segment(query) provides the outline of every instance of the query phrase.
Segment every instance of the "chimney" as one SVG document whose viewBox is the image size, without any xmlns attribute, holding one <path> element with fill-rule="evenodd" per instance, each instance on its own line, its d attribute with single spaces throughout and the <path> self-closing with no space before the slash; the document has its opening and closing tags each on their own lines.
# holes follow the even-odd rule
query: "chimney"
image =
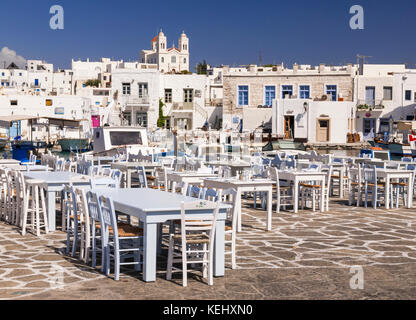
<svg viewBox="0 0 416 320">
<path fill-rule="evenodd" d="M 320 73 L 324 72 L 325 68 L 325 64 L 320 64 L 319 67 L 319 73 Z"/>
<path fill-rule="evenodd" d="M 297 73 L 299 69 L 299 67 L 297 63 L 296 62 L 293 66 L 293 73 Z"/>
<path fill-rule="evenodd" d="M 351 74 L 352 72 L 352 64 L 347 64 L 347 73 Z"/>
</svg>

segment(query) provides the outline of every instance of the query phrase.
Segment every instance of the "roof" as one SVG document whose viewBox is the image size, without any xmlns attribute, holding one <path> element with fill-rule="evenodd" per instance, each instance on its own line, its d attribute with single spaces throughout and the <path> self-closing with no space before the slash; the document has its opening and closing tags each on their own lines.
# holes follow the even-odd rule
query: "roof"
<svg viewBox="0 0 416 320">
<path fill-rule="evenodd" d="M 158 36 L 155 36 L 152 40 L 152 42 L 157 42 L 157 40 Z"/>
<path fill-rule="evenodd" d="M 15 115 L 12 115 L 8 116 L 4 116 L 0 117 L 0 127 L 6 128 L 10 128 L 10 124 L 11 122 L 20 121 L 31 120 L 36 119 L 39 117 L 29 116 Z"/>
<path fill-rule="evenodd" d="M 87 119 L 68 119 L 52 117 L 42 116 L 27 116 L 15 115 L 12 115 L 8 116 L 4 116 L 0 117 L 0 127 L 6 128 L 10 128 L 10 123 L 18 121 L 25 121 L 37 119 L 48 119 L 50 125 L 54 125 L 66 127 L 79 127 L 79 123 L 85 121 L 90 121 Z"/>
</svg>

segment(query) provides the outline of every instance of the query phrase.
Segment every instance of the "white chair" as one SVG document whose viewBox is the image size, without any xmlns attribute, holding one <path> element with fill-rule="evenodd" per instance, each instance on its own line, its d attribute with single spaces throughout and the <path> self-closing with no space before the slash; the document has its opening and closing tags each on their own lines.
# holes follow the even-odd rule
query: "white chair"
<svg viewBox="0 0 416 320">
<path fill-rule="evenodd" d="M 143 255 L 143 230 L 137 227 L 125 224 L 118 223 L 116 217 L 113 203 L 111 198 L 101 197 L 99 199 L 101 219 L 101 225 L 104 229 L 105 253 L 106 260 L 105 263 L 105 272 L 107 276 L 110 274 L 111 260 L 112 258 L 114 261 L 114 278 L 117 282 L 120 277 L 120 267 L 123 265 L 135 265 L 135 270 L 140 271 L 142 262 L 141 261 L 141 255 Z M 133 257 L 135 262 L 124 262 L 125 258 Z"/>
<path fill-rule="evenodd" d="M 268 169 L 268 174 L 269 178 L 275 182 L 276 196 L 276 213 L 280 213 L 281 207 L 285 210 L 288 205 L 294 205 L 295 198 L 294 200 L 293 195 L 293 186 L 289 185 L 288 183 L 284 184 L 281 183 L 279 177 L 278 169 L 276 167 L 272 167 Z"/>
<path fill-rule="evenodd" d="M 46 189 L 45 182 L 41 180 L 29 179 L 26 182 L 26 196 L 24 200 L 23 214 L 22 221 L 22 233 L 23 237 L 26 233 L 28 227 L 38 236 L 40 236 L 40 229 L 44 228 L 46 235 L 49 231 L 48 228 L 48 224 L 47 209 L 45 199 L 45 191 Z"/>
<path fill-rule="evenodd" d="M 329 210 L 329 203 L 331 183 L 332 166 L 328 166 L 330 167 L 326 168 L 327 172 L 325 179 L 325 185 L 323 191 L 321 184 L 315 184 L 314 182 L 310 183 L 301 183 L 301 207 L 303 210 L 307 202 L 309 199 L 312 203 L 312 210 L 315 211 L 316 202 L 320 203 L 321 195 L 323 193 L 324 201 L 324 210 L 327 211 Z"/>
<path fill-rule="evenodd" d="M 382 197 L 384 196 L 385 186 L 385 181 L 379 181 L 377 175 L 377 170 L 375 166 L 370 169 L 364 169 L 364 183 L 365 201 L 364 205 L 367 209 L 369 195 L 371 198 L 371 202 L 374 209 L 381 205 Z"/>
<path fill-rule="evenodd" d="M 237 266 L 236 261 L 236 237 L 237 225 L 238 207 L 238 203 L 240 203 L 240 199 L 238 199 L 238 192 L 234 189 L 227 189 L 222 192 L 223 203 L 231 204 L 232 208 L 228 211 L 227 216 L 227 220 L 225 228 L 225 244 L 226 248 L 225 255 L 231 255 L 231 268 L 235 270 Z M 231 202 L 227 201 L 231 197 Z M 227 249 L 228 245 L 229 247 L 228 251 Z"/>
<path fill-rule="evenodd" d="M 199 201 L 188 203 L 182 202 L 181 207 L 181 234 L 171 234 L 169 244 L 167 271 L 167 280 L 172 280 L 172 273 L 178 271 L 182 272 L 183 282 L 183 286 L 187 287 L 187 281 L 188 265 L 202 264 L 203 276 L 208 278 L 208 284 L 213 286 L 213 250 L 216 228 L 216 224 L 220 203 L 214 203 L 206 201 Z M 189 214 L 189 211 L 201 210 L 212 211 L 203 215 L 198 215 L 198 218 Z M 173 267 L 175 263 L 180 263 L 183 268 Z"/>
</svg>

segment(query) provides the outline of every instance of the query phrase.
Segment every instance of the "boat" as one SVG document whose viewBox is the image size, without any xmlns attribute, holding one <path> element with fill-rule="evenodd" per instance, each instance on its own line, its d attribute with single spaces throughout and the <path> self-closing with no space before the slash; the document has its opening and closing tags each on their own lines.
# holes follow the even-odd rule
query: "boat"
<svg viewBox="0 0 416 320">
<path fill-rule="evenodd" d="M 142 153 L 143 155 L 152 154 L 152 155 L 167 152 L 167 150 L 163 148 L 157 148 L 149 146 L 147 130 L 146 128 L 123 127 L 107 127 L 93 128 L 93 154 L 102 156 L 118 154 L 137 154 Z"/>
<path fill-rule="evenodd" d="M 298 142 L 286 140 L 280 140 L 276 141 L 269 141 L 263 148 L 263 152 L 275 151 L 277 150 L 282 151 L 289 150 L 306 151 L 306 147 L 305 146 L 302 142 Z"/>
<path fill-rule="evenodd" d="M 82 152 L 89 151 L 91 147 L 90 146 L 89 139 L 71 139 L 67 138 L 69 139 L 59 139 L 58 138 L 57 143 L 61 146 L 62 152 Z"/>
<path fill-rule="evenodd" d="M 360 152 L 359 157 L 362 158 L 366 158 L 377 159 L 385 161 L 390 161 L 391 159 L 391 154 L 389 150 L 383 150 L 382 148 L 378 147 L 371 147 L 373 148 L 365 149 L 361 149 Z"/>
</svg>

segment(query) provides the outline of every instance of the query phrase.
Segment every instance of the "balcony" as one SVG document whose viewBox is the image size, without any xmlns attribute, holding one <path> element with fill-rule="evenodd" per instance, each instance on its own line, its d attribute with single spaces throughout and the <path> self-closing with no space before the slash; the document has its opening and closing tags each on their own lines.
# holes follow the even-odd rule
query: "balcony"
<svg viewBox="0 0 416 320">
<path fill-rule="evenodd" d="M 357 111 L 366 111 L 379 110 L 383 110 L 384 108 L 384 101 L 382 100 L 371 100 L 367 99 L 365 100 L 358 100 L 357 103 Z"/>
<path fill-rule="evenodd" d="M 194 103 L 190 102 L 192 103 L 173 103 L 172 108 L 172 110 L 177 111 L 193 111 L 194 109 Z"/>
<path fill-rule="evenodd" d="M 126 106 L 134 107 L 139 106 L 147 106 L 151 103 L 150 102 L 149 96 L 137 97 L 130 97 L 132 96 L 128 97 L 126 104 Z"/>
</svg>

